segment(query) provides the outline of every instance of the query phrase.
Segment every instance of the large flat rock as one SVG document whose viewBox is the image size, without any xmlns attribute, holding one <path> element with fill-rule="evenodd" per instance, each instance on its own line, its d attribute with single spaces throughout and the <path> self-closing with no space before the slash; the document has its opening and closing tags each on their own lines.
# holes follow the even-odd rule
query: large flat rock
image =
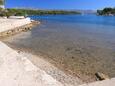
<svg viewBox="0 0 115 86">
<path fill-rule="evenodd" d="M 0 32 L 2 32 L 16 28 L 27 24 L 30 24 L 31 22 L 30 18 L 25 18 L 23 19 L 0 19 Z"/>
</svg>

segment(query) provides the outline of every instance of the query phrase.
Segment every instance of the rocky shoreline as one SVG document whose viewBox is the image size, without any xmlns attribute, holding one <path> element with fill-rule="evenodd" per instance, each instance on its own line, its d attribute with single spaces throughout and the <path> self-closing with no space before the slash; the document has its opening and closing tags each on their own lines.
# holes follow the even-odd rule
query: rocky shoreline
<svg viewBox="0 0 115 86">
<path fill-rule="evenodd" d="M 17 51 L 12 49 L 5 44 L 1 42 L 0 43 L 0 53 L 1 51 L 0 58 L 1 58 L 0 63 L 0 72 L 0 85 L 3 86 L 78 86 L 81 84 L 83 84 L 83 82 L 76 77 L 70 76 L 72 75 L 67 75 L 62 71 L 57 68 L 48 62 L 43 59 L 42 59 L 39 57 L 37 57 L 29 53 L 26 53 L 22 51 Z M 39 24 L 41 23 L 36 21 L 31 21 L 27 19 L 27 21 L 22 19 L 18 21 L 17 22 L 18 19 L 15 20 L 17 21 L 12 20 L 11 21 L 6 19 L 4 22 L 4 20 L 0 21 L 1 28 L 0 35 L 1 38 L 16 34 L 21 32 L 30 30 L 34 25 Z M 111 86 L 109 85 L 113 86 L 114 84 L 115 79 L 114 78 L 112 79 L 108 79 L 104 81 L 100 82 L 96 82 L 89 84 L 85 84 L 82 86 Z M 3 26 L 6 25 L 5 27 Z M 4 83 L 5 82 L 7 83 Z"/>
<path fill-rule="evenodd" d="M 1 38 L 13 35 L 18 33 L 27 31 L 33 29 L 31 28 L 41 23 L 39 21 L 35 21 L 33 20 L 24 25 L 20 26 L 12 27 L 12 28 L 5 31 L 0 32 L 0 38 Z M 12 24 L 12 23 L 11 22 L 11 24 Z"/>
</svg>

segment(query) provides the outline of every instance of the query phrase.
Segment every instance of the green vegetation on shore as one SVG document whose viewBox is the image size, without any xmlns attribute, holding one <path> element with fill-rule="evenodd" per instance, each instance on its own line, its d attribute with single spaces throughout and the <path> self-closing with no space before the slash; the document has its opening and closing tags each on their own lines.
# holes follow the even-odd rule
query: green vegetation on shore
<svg viewBox="0 0 115 86">
<path fill-rule="evenodd" d="M 102 10 L 97 10 L 97 13 L 100 15 L 110 15 L 115 16 L 115 8 L 113 8 L 107 7 L 109 8 L 105 8 Z"/>
<path fill-rule="evenodd" d="M 56 15 L 61 14 L 65 15 L 68 14 L 66 15 L 73 14 L 80 14 L 80 12 L 74 11 L 58 10 L 39 10 L 25 9 L 6 9 L 6 11 L 1 13 L 0 12 L 0 16 L 13 16 L 11 15 L 20 16 L 33 15 Z"/>
</svg>

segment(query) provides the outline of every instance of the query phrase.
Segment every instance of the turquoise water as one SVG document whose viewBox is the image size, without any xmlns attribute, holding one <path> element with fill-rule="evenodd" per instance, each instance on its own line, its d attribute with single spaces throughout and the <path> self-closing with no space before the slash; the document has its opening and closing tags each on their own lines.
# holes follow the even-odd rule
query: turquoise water
<svg viewBox="0 0 115 86">
<path fill-rule="evenodd" d="M 101 72 L 110 76 L 111 77 L 115 77 L 115 17 L 111 16 L 106 16 L 86 15 L 48 15 L 46 16 L 31 16 L 32 19 L 39 20 L 41 21 L 41 24 L 36 27 L 35 27 L 30 31 L 21 33 L 11 37 L 4 39 L 3 41 L 16 48 L 24 50 L 37 55 L 42 55 L 45 59 L 49 61 L 61 69 L 69 73 L 73 74 L 82 78 L 83 80 L 85 76 L 86 81 L 89 80 L 87 81 L 95 80 L 95 73 L 97 72 Z"/>
</svg>

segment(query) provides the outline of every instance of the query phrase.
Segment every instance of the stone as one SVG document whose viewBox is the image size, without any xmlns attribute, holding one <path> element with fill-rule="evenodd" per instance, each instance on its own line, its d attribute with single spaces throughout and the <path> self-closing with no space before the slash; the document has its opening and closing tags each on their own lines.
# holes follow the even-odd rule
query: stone
<svg viewBox="0 0 115 86">
<path fill-rule="evenodd" d="M 104 80 L 109 79 L 109 76 L 99 72 L 95 73 L 97 79 L 100 80 Z"/>
</svg>

